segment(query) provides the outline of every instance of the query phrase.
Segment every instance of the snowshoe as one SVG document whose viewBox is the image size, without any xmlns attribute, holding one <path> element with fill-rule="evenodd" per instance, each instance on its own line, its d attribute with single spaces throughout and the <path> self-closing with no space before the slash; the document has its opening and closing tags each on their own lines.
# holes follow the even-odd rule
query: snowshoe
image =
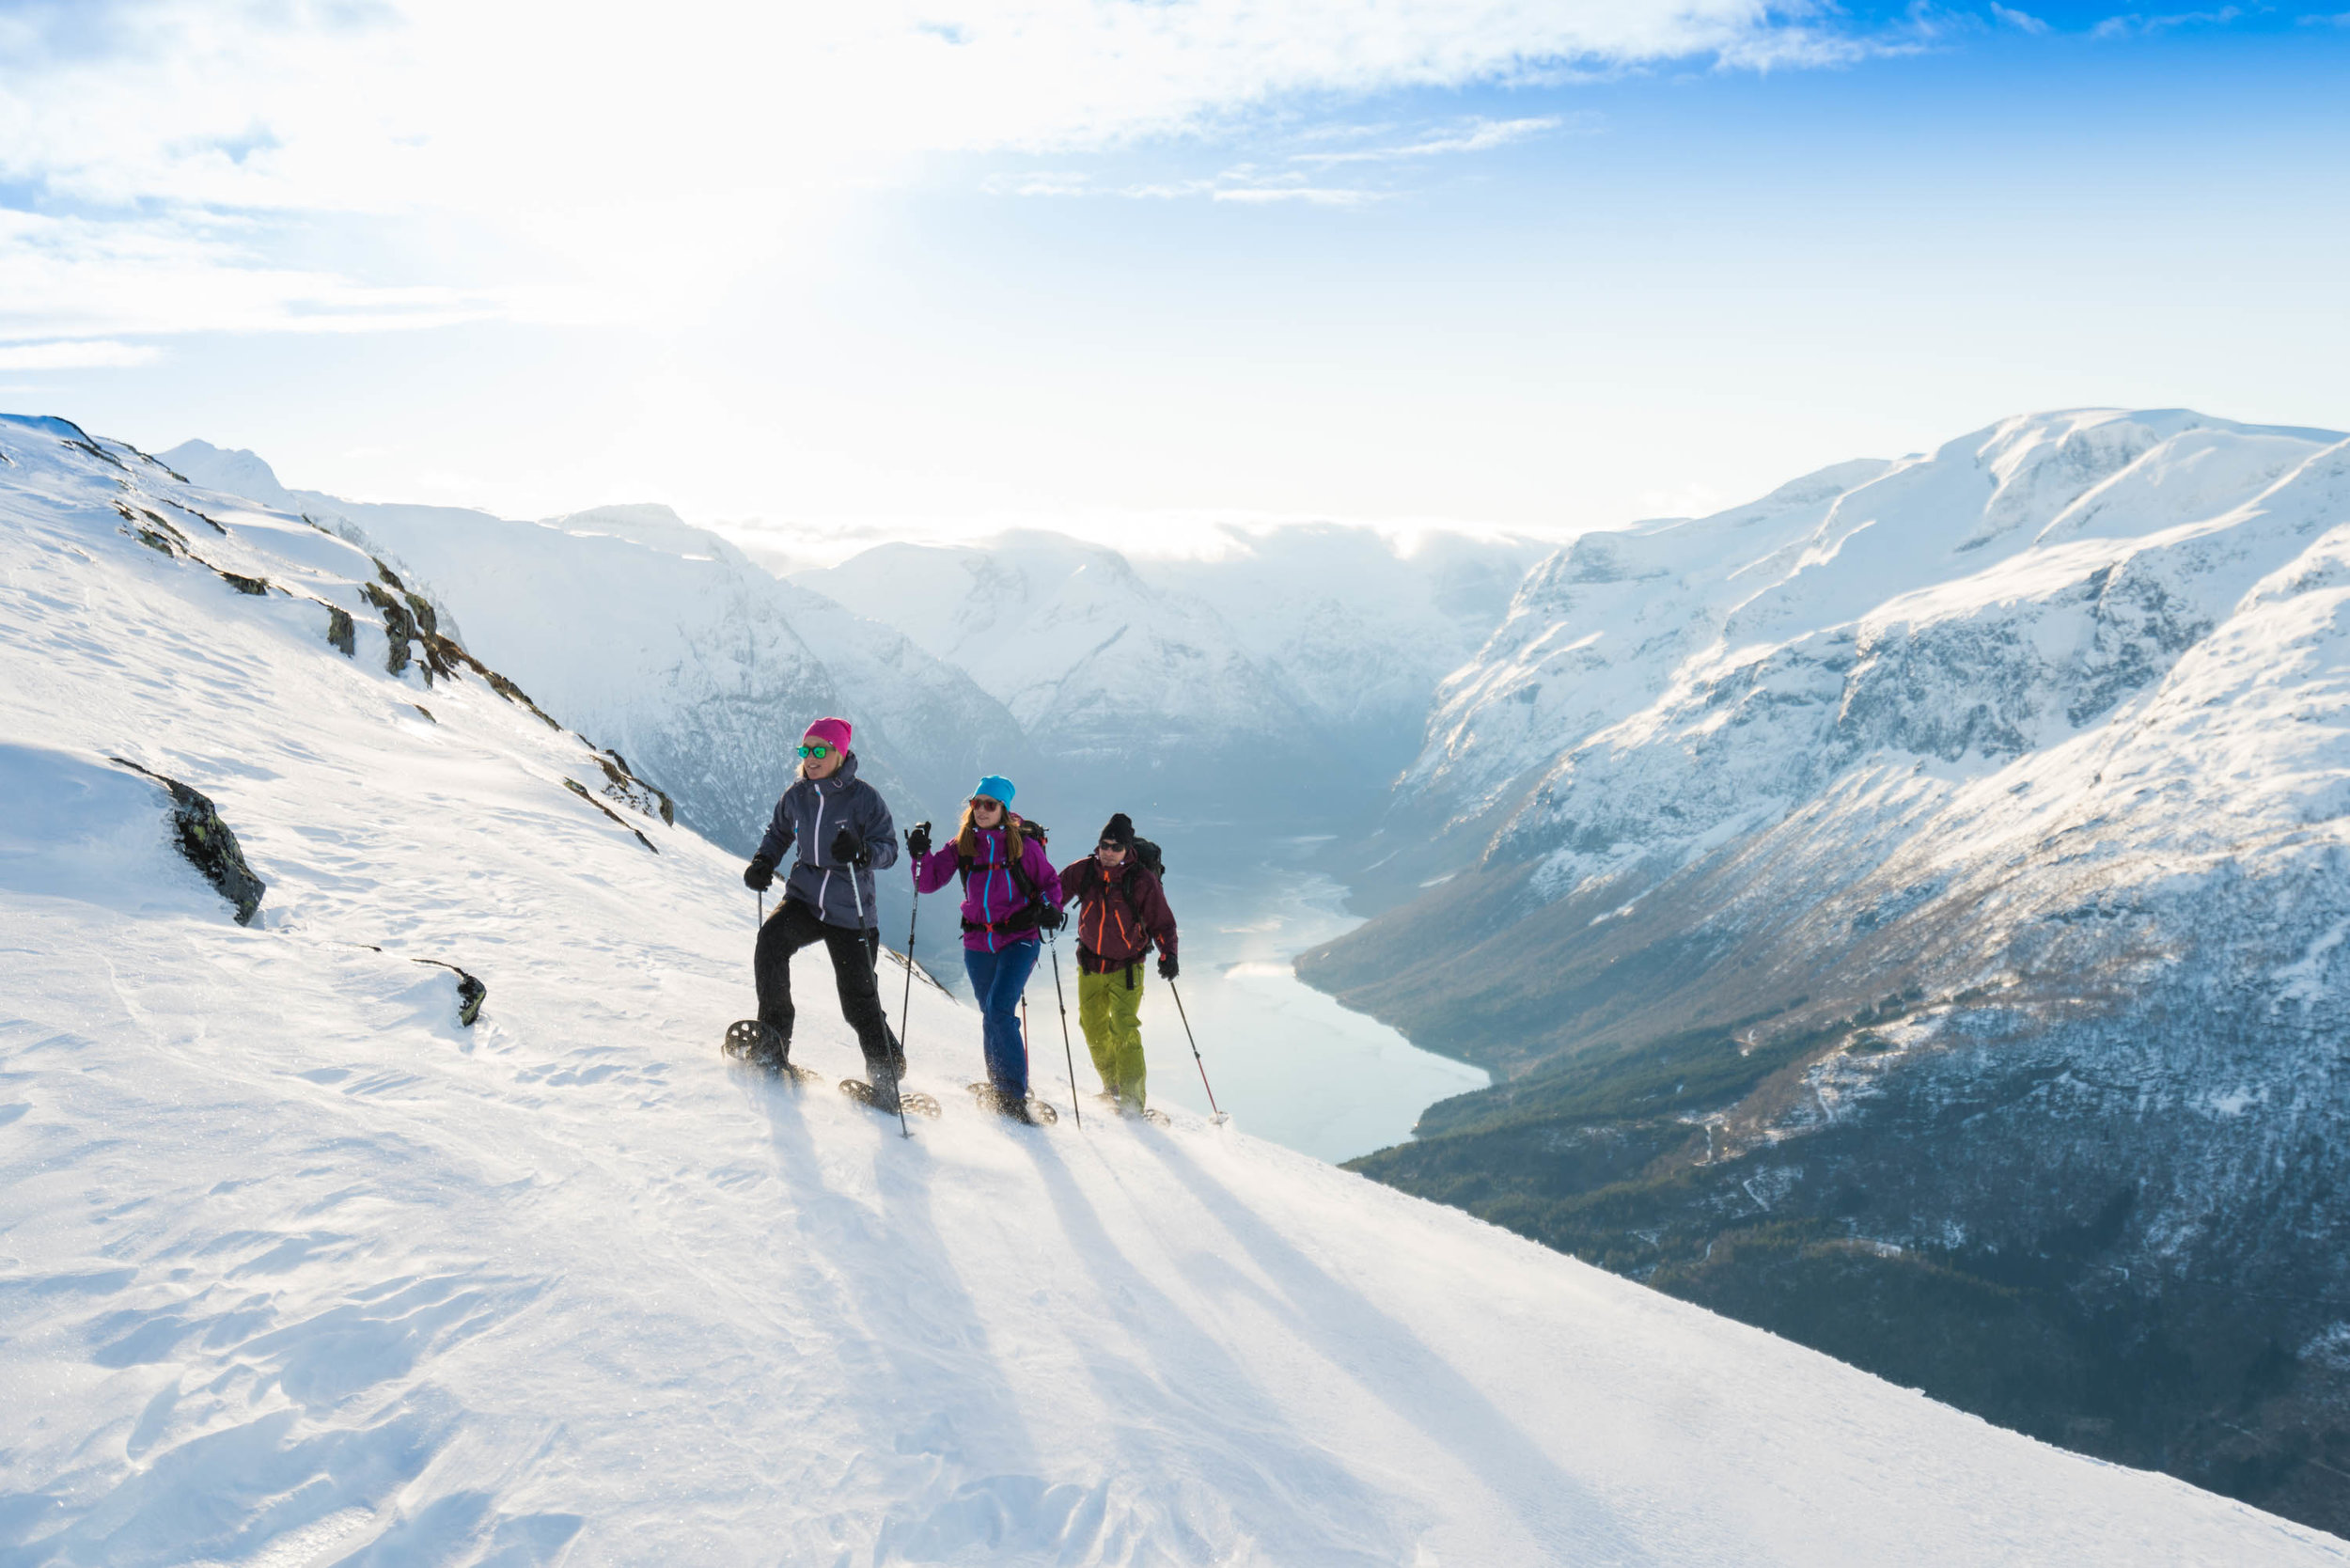
<svg viewBox="0 0 2350 1568">
<path fill-rule="evenodd" d="M 775 1027 L 756 1020 L 739 1020 L 728 1027 L 722 1044 L 723 1055 L 797 1083 L 822 1083 L 820 1075 L 789 1062 L 788 1047 Z"/>
<path fill-rule="evenodd" d="M 841 1091 L 853 1099 L 885 1115 L 896 1117 L 901 1109 L 905 1115 L 936 1120 L 942 1115 L 942 1107 L 933 1097 L 926 1093 L 897 1088 L 894 1101 L 888 1090 L 863 1080 L 842 1079 L 838 1086 Z"/>
<path fill-rule="evenodd" d="M 1107 1110 L 1121 1117 L 1143 1120 L 1156 1126 L 1167 1126 L 1171 1124 L 1167 1115 L 1154 1108 L 1133 1106 L 1120 1101 L 1113 1094 L 1102 1092 L 1092 1096 Z"/>
<path fill-rule="evenodd" d="M 1049 1102 L 1031 1096 L 1024 1100 L 1003 1094 L 991 1083 L 980 1081 L 966 1085 L 980 1107 L 1010 1119 L 1038 1125 L 1049 1125 L 1058 1122 L 1058 1111 Z"/>
</svg>

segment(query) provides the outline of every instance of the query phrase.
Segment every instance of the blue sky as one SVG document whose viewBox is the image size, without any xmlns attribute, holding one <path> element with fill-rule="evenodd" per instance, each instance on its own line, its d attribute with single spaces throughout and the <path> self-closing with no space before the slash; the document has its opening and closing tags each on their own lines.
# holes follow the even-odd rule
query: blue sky
<svg viewBox="0 0 2350 1568">
<path fill-rule="evenodd" d="M 1449 520 L 1555 530 L 1727 505 L 1826 462 L 1922 448 L 2013 412 L 2084 403 L 2190 406 L 2234 417 L 2350 428 L 2350 20 L 2317 9 L 1763 11 L 1751 8 L 1242 2 L 877 6 L 848 30 L 827 14 L 688 5 L 645 32 L 619 7 L 550 41 L 522 8 L 383 6 L 0 5 L 1 406 L 58 414 L 153 447 L 193 435 L 262 450 L 290 480 L 358 495 L 474 502 L 525 516 L 620 499 L 666 499 L 695 519 L 887 530 L 1054 522 L 1111 534 L 1226 515 Z"/>
</svg>

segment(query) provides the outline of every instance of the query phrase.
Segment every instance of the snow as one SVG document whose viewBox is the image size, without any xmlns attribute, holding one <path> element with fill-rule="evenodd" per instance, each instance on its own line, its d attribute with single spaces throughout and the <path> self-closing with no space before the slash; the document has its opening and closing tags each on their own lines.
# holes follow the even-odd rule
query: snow
<svg viewBox="0 0 2350 1568">
<path fill-rule="evenodd" d="M 2232 614 L 2275 621 L 2245 595 L 2341 522 L 2347 446 L 2336 432 L 2234 424 L 2182 412 L 2076 411 L 2013 419 L 1950 443 L 1932 457 L 1828 470 L 1733 512 L 1582 538 L 1531 572 L 1502 627 L 1478 657 L 1449 677 L 1425 748 L 1400 795 L 1407 828 L 1433 805 L 1459 828 L 1503 809 L 1502 853 L 1554 855 L 1541 886 L 1560 895 L 1624 867 L 1621 847 L 1637 846 L 1653 875 L 1717 847 L 1725 824 L 1741 834 L 1831 790 L 1851 769 L 1926 760 L 1978 776 L 2104 726 L 2118 737 L 2137 713 L 2127 704 Z M 2263 789 L 2294 788 L 2287 774 L 2264 776 Z"/>
<path fill-rule="evenodd" d="M 979 1066 L 974 1019 L 948 997 L 916 987 L 909 1035 L 916 1082 L 948 1104 L 911 1138 L 827 1089 L 793 1090 L 720 1063 L 717 1035 L 748 1009 L 752 905 L 733 857 L 619 801 L 619 825 L 562 783 L 593 775 L 589 747 L 466 673 L 389 675 L 365 554 L 296 520 L 186 489 L 120 445 L 80 450 L 51 422 L 0 418 L 0 771 L 9 822 L 0 864 L 0 1564 L 727 1562 L 2344 1561 L 2342 1544 L 2160 1477 L 2099 1465 L 1997 1430 L 1843 1366 L 1246 1135 L 1180 1114 L 1166 1131 L 1092 1117 L 1033 1132 L 980 1119 L 959 1088 Z M 169 854 L 157 786 L 103 761 L 118 754 L 212 795 L 271 890 L 249 929 Z M 800 1061 L 836 1077 L 856 1063 L 816 957 L 803 962 Z M 170 556 L 137 540 L 134 518 L 180 501 L 216 517 Z M 452 977 L 420 959 L 462 964 L 491 987 L 479 1025 L 457 1024 Z M 325 643 L 328 603 L 361 623 L 353 658 Z M 212 566 L 278 585 L 242 593 Z"/>
</svg>

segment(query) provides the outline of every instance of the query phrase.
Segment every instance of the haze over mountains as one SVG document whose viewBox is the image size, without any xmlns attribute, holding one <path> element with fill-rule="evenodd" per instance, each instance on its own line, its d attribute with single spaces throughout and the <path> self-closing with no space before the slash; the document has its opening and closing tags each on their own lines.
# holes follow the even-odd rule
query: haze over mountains
<svg viewBox="0 0 2350 1568">
<path fill-rule="evenodd" d="M 1030 792 L 1021 804 L 1048 823 L 1080 812 L 1086 834 L 1113 808 L 1188 823 L 1241 817 L 1292 832 L 1368 821 L 1421 740 L 1434 684 L 1482 645 L 1541 546 L 1528 540 L 1436 532 L 1400 541 L 1368 528 L 1309 525 L 1228 531 L 1222 549 L 1203 558 L 1126 554 L 1052 533 L 1013 533 L 985 547 L 891 543 L 780 582 L 728 541 L 658 507 L 617 507 L 534 524 L 448 509 L 348 503 L 317 492 L 286 492 L 259 457 L 191 441 L 160 456 L 195 480 L 352 526 L 416 577 L 480 647 L 666 783 L 697 828 L 747 853 L 779 786 L 789 728 L 833 703 L 859 716 L 859 751 L 917 814 L 950 812 L 981 771 L 1006 772 Z"/>
<path fill-rule="evenodd" d="M 143 454 L 53 419 L 0 418 L 0 934 L 11 981 L 0 1032 L 0 1190 L 8 1193 L 0 1560 L 125 1567 L 198 1562 L 533 1564 L 828 1560 L 1262 1564 L 1597 1560 L 2345 1560 L 2341 1542 L 2164 1478 L 2088 1463 L 1411 1198 L 1201 1121 L 1014 1129 L 957 1105 L 910 1138 L 841 1096 L 724 1069 L 713 1043 L 746 998 L 736 857 L 665 813 L 446 628 L 392 564 L 296 516 L 182 482 Z M 975 1019 L 949 997 L 920 992 L 915 1080 L 948 1096 L 979 1066 Z M 858 1060 L 845 1028 L 810 1008 L 794 1056 L 829 1076 Z M 229 831 L 264 888 L 242 913 L 185 856 L 216 867 Z M 200 844 L 158 774 L 205 794 L 215 812 Z"/>
</svg>

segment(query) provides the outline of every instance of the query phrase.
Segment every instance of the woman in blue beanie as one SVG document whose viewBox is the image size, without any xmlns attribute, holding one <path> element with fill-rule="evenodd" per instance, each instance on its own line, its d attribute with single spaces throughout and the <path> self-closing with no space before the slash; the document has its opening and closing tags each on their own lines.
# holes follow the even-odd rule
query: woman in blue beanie
<svg viewBox="0 0 2350 1568">
<path fill-rule="evenodd" d="M 917 892 L 934 892 L 959 875 L 965 888 L 962 907 L 965 968 L 982 1013 L 986 1065 L 997 1103 L 1007 1115 L 1027 1121 L 1028 1073 L 1017 1013 L 1018 1003 L 1041 950 L 1040 929 L 1056 929 L 1062 918 L 1060 882 L 1048 855 L 1043 835 L 1010 809 L 1016 787 L 1001 775 L 981 777 L 965 805 L 956 837 L 932 852 L 928 823 L 919 824 L 907 835 Z"/>
</svg>

